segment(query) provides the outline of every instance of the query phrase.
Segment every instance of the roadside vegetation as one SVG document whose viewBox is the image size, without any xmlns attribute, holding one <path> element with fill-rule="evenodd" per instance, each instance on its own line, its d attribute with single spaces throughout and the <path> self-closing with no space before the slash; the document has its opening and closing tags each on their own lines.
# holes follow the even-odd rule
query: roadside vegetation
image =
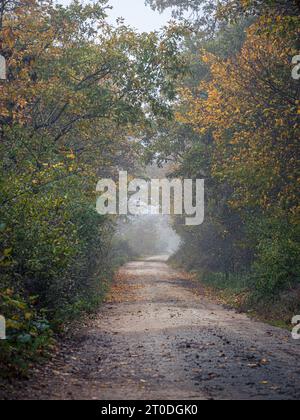
<svg viewBox="0 0 300 420">
<path fill-rule="evenodd" d="M 65 324 L 96 308 L 102 300 L 116 267 L 131 257 L 131 252 L 115 238 L 116 219 L 96 214 L 96 185 L 100 177 L 115 177 L 120 169 L 133 171 L 137 162 L 136 142 L 131 141 L 150 125 L 153 118 L 169 118 L 171 114 L 170 104 L 175 94 L 174 82 L 184 66 L 177 52 L 178 32 L 171 28 L 160 34 L 139 34 L 122 24 L 113 28 L 106 21 L 107 2 L 103 0 L 86 4 L 76 0 L 66 7 L 56 4 L 50 0 L 7 0 L 0 3 L 0 54 L 5 58 L 7 66 L 7 80 L 0 80 L 0 278 L 0 314 L 6 318 L 7 339 L 0 342 L 0 375 L 24 374 L 32 361 L 44 356 L 53 344 L 54 333 L 63 331 Z"/>
<path fill-rule="evenodd" d="M 116 268 L 130 259 L 172 247 L 161 242 L 161 231 L 146 223 L 121 232 L 117 217 L 101 216 L 96 212 L 96 184 L 100 177 L 117 180 L 119 170 L 141 173 L 143 165 L 167 166 L 171 177 L 204 178 L 206 185 L 206 213 L 204 225 L 186 228 L 179 217 L 173 219 L 173 228 L 181 239 L 180 247 L 172 258 L 173 263 L 195 273 L 201 281 L 243 309 L 272 315 L 274 319 L 286 322 L 300 310 L 299 143 L 300 81 L 292 77 L 292 58 L 300 52 L 300 9 L 298 1 L 258 0 L 147 0 L 150 6 L 161 11 L 171 6 L 177 20 L 159 32 L 139 34 L 121 21 L 114 28 L 106 22 L 107 1 L 84 2 L 73 0 L 69 6 L 61 6 L 50 0 L 6 0 L 0 2 L 0 53 L 7 63 L 7 80 L 0 80 L 0 312 L 6 319 L 7 340 L 0 340 L 0 371 L 2 376 L 24 375 L 32 364 L 46 356 L 55 344 L 55 335 L 62 332 L 67 324 L 96 309 L 103 300 Z M 147 241 L 139 242 L 141 228 Z"/>
<path fill-rule="evenodd" d="M 186 178 L 204 178 L 206 185 L 206 210 L 205 223 L 197 228 L 186 228 L 178 218 L 173 225 L 183 241 L 180 250 L 172 257 L 172 262 L 189 270 L 196 271 L 201 281 L 226 295 L 235 296 L 243 308 L 289 323 L 292 317 L 300 311 L 300 267 L 299 186 L 300 82 L 292 74 L 292 60 L 300 51 L 299 15 L 300 10 L 298 1 L 208 1 L 148 0 L 152 7 L 161 10 L 172 6 L 175 14 L 190 31 L 183 46 L 191 71 L 179 88 L 179 99 L 176 105 L 176 118 L 168 125 L 164 124 L 155 139 L 150 140 L 146 152 L 147 159 L 159 158 L 160 163 L 171 162 L 173 167 L 169 174 Z"/>
</svg>

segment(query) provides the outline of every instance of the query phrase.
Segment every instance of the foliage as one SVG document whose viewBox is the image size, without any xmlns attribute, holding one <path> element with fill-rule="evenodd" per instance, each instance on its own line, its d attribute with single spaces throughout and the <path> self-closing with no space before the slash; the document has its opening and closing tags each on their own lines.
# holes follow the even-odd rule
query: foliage
<svg viewBox="0 0 300 420">
<path fill-rule="evenodd" d="M 256 221 L 256 225 L 252 227 L 251 235 L 255 234 L 259 239 L 257 247 L 257 259 L 254 265 L 254 274 L 253 279 L 256 298 L 277 296 L 276 295 L 285 290 L 293 290 L 299 283 L 300 270 L 299 251 L 299 223 L 295 226 L 291 224 L 288 220 L 279 220 L 273 217 L 260 221 Z"/>
<path fill-rule="evenodd" d="M 2 2 L 0 10 L 0 53 L 7 59 L 8 79 L 0 82 L 0 189 L 0 290 L 4 297 L 7 290 L 12 290 L 16 301 L 20 301 L 26 310 L 32 307 L 34 323 L 41 317 L 58 330 L 66 321 L 80 315 L 83 310 L 93 310 L 102 299 L 116 264 L 116 253 L 112 239 L 115 229 L 115 218 L 98 216 L 95 207 L 95 186 L 100 176 L 115 177 L 119 169 L 134 171 L 137 154 L 137 142 L 131 141 L 150 125 L 153 117 L 170 118 L 172 111 L 170 102 L 175 96 L 175 82 L 186 66 L 178 50 L 181 35 L 177 28 L 169 28 L 163 33 L 140 34 L 121 24 L 114 29 L 106 21 L 106 1 L 102 0 L 86 5 L 76 0 L 66 7 L 55 4 L 51 1 L 22 0 Z M 39 347 L 36 343 L 44 338 L 44 333 L 32 329 L 32 324 L 20 323 L 19 335 L 27 338 L 26 347 L 18 346 L 15 350 L 15 336 L 11 334 L 5 344 L 5 354 L 10 355 L 11 365 L 19 359 L 27 360 Z M 18 307 L 8 306 L 7 300 L 0 303 L 0 313 L 9 319 L 18 316 Z M 29 340 L 32 330 L 36 337 Z"/>
<path fill-rule="evenodd" d="M 174 258 L 189 269 L 199 271 L 207 283 L 250 292 L 257 300 L 265 301 L 299 288 L 299 82 L 291 78 L 291 59 L 299 51 L 299 2 L 274 0 L 263 1 L 207 0 L 148 0 L 149 4 L 161 11 L 171 6 L 181 25 L 172 24 L 161 33 L 138 34 L 121 23 L 113 28 L 106 21 L 107 0 L 99 0 L 89 5 L 75 0 L 66 8 L 49 0 L 8 0 L 0 4 L 0 53 L 7 59 L 8 81 L 0 81 L 0 298 L 0 313 L 7 318 L 9 339 L 1 344 L 1 367 L 6 366 L 6 374 L 14 367 L 23 373 L 27 364 L 52 346 L 52 329 L 59 330 L 65 322 L 95 308 L 102 299 L 115 267 L 140 253 L 161 252 L 163 247 L 159 240 L 162 227 L 143 221 L 142 228 L 134 223 L 121 237 L 116 237 L 119 227 L 115 218 L 99 216 L 95 210 L 95 185 L 100 177 L 117 179 L 118 170 L 140 170 L 141 149 L 147 163 L 168 164 L 169 174 L 184 178 L 204 178 L 206 183 L 206 222 L 201 226 L 193 228 L 182 226 L 180 218 L 174 219 L 174 228 L 181 238 L 181 246 Z M 146 240 L 141 244 L 140 232 Z"/>
<path fill-rule="evenodd" d="M 292 38 L 289 32 L 285 39 L 256 34 L 256 24 L 250 31 L 247 41 L 238 57 L 224 62 L 211 56 L 205 56 L 211 67 L 213 81 L 200 86 L 201 91 L 207 91 L 208 99 L 195 100 L 193 108 L 187 117 L 201 133 L 212 129 L 216 148 L 213 163 L 213 174 L 234 185 L 236 201 L 232 204 L 238 206 L 260 207 L 267 211 L 270 207 L 289 211 L 291 216 L 297 212 L 297 179 L 298 125 L 298 101 L 297 90 L 290 74 L 289 57 L 295 53 L 294 46 L 287 42 Z"/>
<path fill-rule="evenodd" d="M 186 268 L 199 270 L 206 279 L 225 279 L 229 288 L 230 278 L 237 278 L 257 296 L 267 299 L 297 286 L 299 282 L 299 254 L 300 248 L 298 232 L 299 222 L 299 85 L 291 76 L 291 58 L 298 53 L 299 27 L 298 2 L 230 2 L 221 2 L 217 14 L 220 22 L 212 38 L 206 39 L 199 30 L 193 43 L 186 43 L 186 56 L 190 58 L 192 73 L 180 87 L 181 100 L 177 104 L 177 118 L 151 140 L 145 156 L 149 159 L 158 158 L 160 162 L 173 161 L 175 169 L 172 173 L 183 177 L 206 178 L 206 219 L 204 225 L 189 230 L 175 220 L 175 228 L 182 238 L 182 247 L 173 259 L 181 262 Z"/>
<path fill-rule="evenodd" d="M 50 347 L 53 343 L 52 334 L 49 323 L 43 314 L 36 311 L 35 306 L 36 297 L 32 296 L 26 300 L 11 289 L 7 289 L 0 293 L 0 301 L 1 309 L 6 315 L 6 330 L 7 340 L 0 340 L 0 358 L 1 376 L 9 376 L 14 372 L 21 374 L 26 374 L 27 364 L 37 359 L 45 357 Z"/>
<path fill-rule="evenodd" d="M 215 31 L 218 23 L 217 17 L 218 7 L 221 1 L 213 0 L 146 0 L 146 4 L 148 4 L 155 10 L 162 12 L 166 9 L 171 8 L 172 10 L 173 17 L 183 22 L 185 26 L 191 27 L 199 31 L 207 32 L 207 35 L 211 35 L 211 33 Z"/>
</svg>

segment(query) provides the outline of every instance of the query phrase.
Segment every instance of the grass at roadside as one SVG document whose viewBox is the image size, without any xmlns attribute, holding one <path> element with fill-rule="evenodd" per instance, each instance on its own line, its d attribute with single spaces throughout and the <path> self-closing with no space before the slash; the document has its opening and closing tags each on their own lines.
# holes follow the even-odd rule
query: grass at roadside
<svg viewBox="0 0 300 420">
<path fill-rule="evenodd" d="M 288 290 L 283 293 L 273 296 L 261 296 L 246 286 L 246 279 L 229 278 L 227 282 L 216 277 L 212 276 L 205 277 L 198 274 L 197 278 L 207 289 L 210 295 L 215 295 L 221 303 L 246 313 L 251 317 L 255 318 L 274 326 L 291 330 L 292 328 L 291 320 L 295 315 L 300 314 L 300 289 L 294 289 Z"/>
<path fill-rule="evenodd" d="M 293 327 L 291 321 L 294 316 L 300 314 L 300 287 L 296 288 L 292 288 L 274 296 L 263 296 L 256 293 L 248 286 L 249 282 L 249 278 L 247 275 L 243 276 L 236 275 L 212 274 L 207 275 L 194 271 L 192 274 L 192 278 L 197 287 L 201 287 L 201 294 L 203 294 L 209 299 L 215 302 L 245 313 L 249 316 L 274 326 L 291 330 Z"/>
</svg>

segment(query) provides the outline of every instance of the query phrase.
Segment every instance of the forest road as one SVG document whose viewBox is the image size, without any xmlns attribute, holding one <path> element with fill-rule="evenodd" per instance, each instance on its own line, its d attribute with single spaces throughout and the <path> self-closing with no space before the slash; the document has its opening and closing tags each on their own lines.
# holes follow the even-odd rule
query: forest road
<svg viewBox="0 0 300 420">
<path fill-rule="evenodd" d="M 78 331 L 71 341 L 62 345 L 60 351 L 48 365 L 36 372 L 30 380 L 18 383 L 10 392 L 9 398 L 22 399 L 91 399 L 100 400 L 157 399 L 161 400 L 254 399 L 300 399 L 300 342 L 293 340 L 289 332 L 251 320 L 245 316 L 210 302 L 184 274 L 170 268 L 163 257 L 156 257 L 147 260 L 129 263 L 121 270 L 108 302 L 103 305 L 97 316 Z"/>
</svg>

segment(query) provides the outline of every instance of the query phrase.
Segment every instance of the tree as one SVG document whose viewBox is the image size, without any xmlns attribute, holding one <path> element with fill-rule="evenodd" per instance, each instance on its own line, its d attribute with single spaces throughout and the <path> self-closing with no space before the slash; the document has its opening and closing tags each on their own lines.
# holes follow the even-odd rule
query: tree
<svg viewBox="0 0 300 420">
<path fill-rule="evenodd" d="M 171 161 L 176 175 L 184 177 L 204 177 L 206 181 L 206 220 L 204 225 L 192 230 L 182 226 L 176 221 L 174 225 L 182 238 L 182 245 L 175 258 L 189 268 L 196 268 L 202 272 L 226 275 L 228 279 L 232 273 L 238 273 L 243 284 L 247 281 L 248 287 L 269 297 L 277 292 L 294 284 L 299 277 L 299 264 L 296 256 L 299 251 L 299 201 L 298 197 L 299 135 L 299 83 L 291 78 L 291 59 L 298 52 L 299 24 L 298 2 L 239 2 L 221 2 L 216 14 L 223 24 L 217 25 L 212 37 L 208 39 L 199 32 L 184 44 L 185 51 L 190 63 L 191 72 L 180 87 L 181 96 L 176 105 L 176 122 L 159 129 L 147 149 L 147 154 L 160 161 Z M 163 2 L 161 6 L 174 5 L 180 2 Z"/>
<path fill-rule="evenodd" d="M 7 1 L 1 3 L 1 54 L 7 58 L 8 80 L 0 83 L 1 164 L 0 169 L 0 312 L 7 317 L 11 339 L 1 353 L 1 358 L 18 360 L 19 345 L 26 351 L 17 340 L 24 332 L 35 348 L 39 348 L 41 331 L 37 331 L 36 324 L 42 319 L 56 324 L 93 305 L 99 303 L 114 267 L 112 242 L 116 219 L 96 214 L 95 186 L 100 176 L 114 177 L 119 169 L 134 171 L 137 159 L 137 141 L 133 141 L 149 126 L 154 118 L 169 118 L 172 112 L 170 102 L 175 96 L 175 80 L 180 77 L 184 66 L 178 47 L 181 36 L 177 28 L 170 28 L 161 34 L 139 34 L 121 24 L 113 29 L 105 20 L 106 1 L 101 0 L 89 6 L 75 0 L 66 8 L 51 1 L 26 0 L 17 2 Z M 15 317 L 23 319 L 28 306 L 33 307 L 32 316 L 27 322 L 14 323 Z M 33 306 L 31 300 L 32 296 L 36 296 Z M 12 303 L 17 302 L 18 309 Z"/>
<path fill-rule="evenodd" d="M 233 191 L 227 198 L 227 204 L 241 215 L 256 253 L 256 285 L 260 290 L 270 294 L 295 282 L 299 274 L 299 265 L 295 258 L 295 250 L 299 248 L 299 243 L 294 233 L 298 231 L 299 221 L 298 176 L 299 148 L 299 86 L 291 77 L 291 57 L 296 54 L 295 41 L 299 33 L 299 25 L 290 25 L 290 17 L 276 16 L 276 26 L 273 19 L 266 15 L 248 29 L 247 38 L 240 53 L 225 60 L 209 53 L 204 57 L 210 68 L 211 78 L 200 83 L 198 94 L 190 90 L 183 91 L 185 102 L 184 112 L 179 117 L 181 122 L 191 125 L 201 135 L 213 135 L 212 160 L 212 177 L 222 183 L 229 185 Z M 271 27 L 270 31 L 260 29 L 265 28 L 268 21 Z M 277 270 L 271 270 L 271 260 L 273 265 Z"/>
<path fill-rule="evenodd" d="M 170 7 L 173 13 L 173 17 L 181 21 L 189 27 L 192 27 L 198 31 L 202 31 L 204 36 L 210 37 L 216 30 L 219 23 L 217 17 L 218 7 L 221 1 L 215 0 L 146 0 L 146 4 L 148 4 L 155 10 L 162 12 Z"/>
</svg>

